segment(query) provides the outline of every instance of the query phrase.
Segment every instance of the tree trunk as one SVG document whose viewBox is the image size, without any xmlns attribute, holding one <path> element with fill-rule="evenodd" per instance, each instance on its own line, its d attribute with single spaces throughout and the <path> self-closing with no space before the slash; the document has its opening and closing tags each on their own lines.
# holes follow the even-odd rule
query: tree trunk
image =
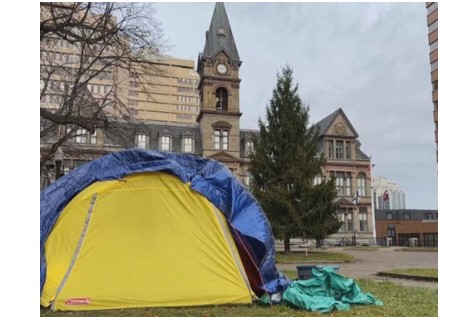
<svg viewBox="0 0 470 317">
<path fill-rule="evenodd" d="M 290 238 L 286 237 L 284 239 L 284 252 L 286 253 L 290 253 L 291 249 L 290 251 Z"/>
<path fill-rule="evenodd" d="M 321 248 L 321 239 L 315 239 L 316 241 L 316 248 Z"/>
</svg>

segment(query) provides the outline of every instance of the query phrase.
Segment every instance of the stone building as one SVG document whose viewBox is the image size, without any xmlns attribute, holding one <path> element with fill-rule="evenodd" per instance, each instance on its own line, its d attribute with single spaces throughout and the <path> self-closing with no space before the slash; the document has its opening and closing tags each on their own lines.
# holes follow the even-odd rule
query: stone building
<svg viewBox="0 0 470 317">
<path fill-rule="evenodd" d="M 109 153 L 127 148 L 139 148 L 176 152 L 212 158 L 223 163 L 248 187 L 250 181 L 248 153 L 252 150 L 253 140 L 258 135 L 258 131 L 240 128 L 240 81 L 239 71 L 242 64 L 226 11 L 223 3 L 216 3 L 209 28 L 207 32 L 203 50 L 198 56 L 196 72 L 192 61 L 173 59 L 157 62 L 167 69 L 164 76 L 146 81 L 148 86 L 141 87 L 135 84 L 133 79 L 141 74 L 129 74 L 121 91 L 127 95 L 138 121 L 134 122 L 122 121 L 109 122 L 106 130 L 98 130 L 94 136 L 84 132 L 66 144 L 74 144 L 70 148 L 64 147 L 61 159 L 60 174 L 66 173 L 88 161 Z M 321 150 L 328 161 L 321 174 L 314 181 L 319 182 L 323 179 L 335 176 L 340 207 L 337 215 L 344 223 L 339 232 L 331 238 L 355 239 L 359 242 L 369 243 L 374 237 L 375 225 L 371 201 L 371 189 L 370 158 L 361 151 L 358 134 L 341 107 L 314 125 L 320 132 Z M 48 149 L 54 141 L 53 137 L 41 139 L 41 149 Z M 122 131 L 118 139 L 111 133 L 113 129 Z M 90 92 L 93 96 L 95 89 L 99 92 L 101 88 L 89 87 Z M 155 98 L 149 98 L 146 92 L 150 92 Z M 54 167 L 54 161 L 48 165 Z"/>
</svg>

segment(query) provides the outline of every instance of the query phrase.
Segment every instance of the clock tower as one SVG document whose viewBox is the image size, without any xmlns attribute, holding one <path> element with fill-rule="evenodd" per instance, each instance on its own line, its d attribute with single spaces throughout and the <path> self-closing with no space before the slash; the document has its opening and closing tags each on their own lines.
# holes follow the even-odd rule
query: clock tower
<svg viewBox="0 0 470 317">
<path fill-rule="evenodd" d="M 241 116 L 239 104 L 239 89 L 240 85 L 239 70 L 242 63 L 240 60 L 227 15 L 224 4 L 219 2 L 215 6 L 209 29 L 206 33 L 206 39 L 203 52 L 199 53 L 197 69 L 200 76 L 199 90 L 201 103 L 200 112 L 197 118 L 200 127 L 202 146 L 202 156 L 213 158 L 225 164 L 237 176 L 239 172 L 240 160 L 240 129 L 239 125 Z"/>
</svg>

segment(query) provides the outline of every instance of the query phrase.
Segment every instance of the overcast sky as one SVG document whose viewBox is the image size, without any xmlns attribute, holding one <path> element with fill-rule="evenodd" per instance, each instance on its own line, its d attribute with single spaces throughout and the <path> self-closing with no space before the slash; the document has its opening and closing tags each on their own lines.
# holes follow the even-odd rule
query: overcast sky
<svg viewBox="0 0 470 317">
<path fill-rule="evenodd" d="M 241 128 L 258 129 L 258 117 L 264 118 L 266 108 L 276 82 L 276 73 L 287 64 L 292 66 L 302 100 L 310 106 L 310 121 L 315 123 L 341 107 L 358 133 L 362 151 L 373 158 L 374 175 L 386 177 L 395 182 L 406 195 L 407 208 L 426 209 L 437 209 L 437 165 L 435 157 L 433 110 L 430 79 L 429 46 L 427 42 L 426 7 L 423 3 L 242 3 L 226 2 L 225 6 L 242 63 L 240 71 L 241 85 L 240 90 Z M 175 57 L 195 60 L 204 47 L 205 32 L 209 27 L 215 3 L 156 3 L 157 17 L 160 21 L 171 46 L 167 53 Z"/>
</svg>

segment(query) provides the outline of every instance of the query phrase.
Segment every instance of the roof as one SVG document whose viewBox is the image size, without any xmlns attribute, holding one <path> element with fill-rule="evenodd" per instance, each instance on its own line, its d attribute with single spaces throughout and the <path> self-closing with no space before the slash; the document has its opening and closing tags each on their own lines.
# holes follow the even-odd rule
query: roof
<svg viewBox="0 0 470 317">
<path fill-rule="evenodd" d="M 334 121 L 337 116 L 341 114 L 344 118 L 351 129 L 356 139 L 360 136 L 358 134 L 351 123 L 342 109 L 341 107 L 334 112 L 326 117 L 315 124 L 314 123 L 313 127 L 319 127 L 319 132 L 320 136 L 323 136 L 330 127 Z"/>
<path fill-rule="evenodd" d="M 432 209 L 375 209 L 375 216 L 376 220 L 389 220 L 387 217 L 387 213 L 393 213 L 393 220 L 405 220 L 404 214 L 409 212 L 410 218 L 409 220 L 419 221 L 426 220 L 426 214 L 432 214 L 435 221 L 438 218 L 433 216 L 438 214 L 438 210 Z"/>
<path fill-rule="evenodd" d="M 240 62 L 240 60 L 235 42 L 233 36 L 227 14 L 223 2 L 216 2 L 209 30 L 206 33 L 206 40 L 203 52 L 201 56 L 202 58 L 207 57 L 213 57 L 223 50 L 230 60 Z"/>
</svg>

